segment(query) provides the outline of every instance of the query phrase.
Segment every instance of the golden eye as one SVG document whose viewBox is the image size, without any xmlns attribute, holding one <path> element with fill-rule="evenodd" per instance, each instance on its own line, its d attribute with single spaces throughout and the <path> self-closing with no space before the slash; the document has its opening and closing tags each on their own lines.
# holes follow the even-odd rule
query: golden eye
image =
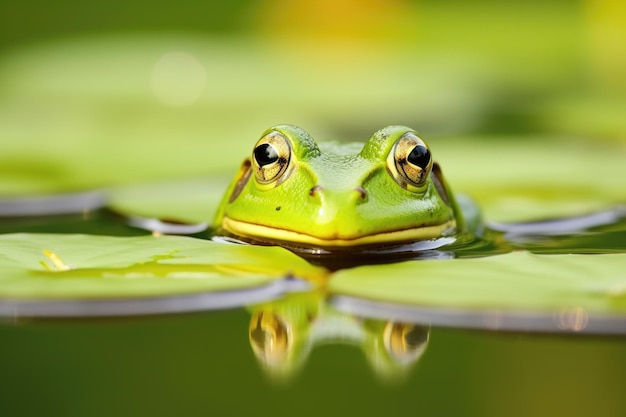
<svg viewBox="0 0 626 417">
<path fill-rule="evenodd" d="M 426 182 L 433 164 L 431 153 L 426 143 L 414 134 L 409 132 L 403 135 L 394 145 L 387 159 L 387 167 L 392 176 L 399 185 L 412 191 L 418 191 Z"/>
<path fill-rule="evenodd" d="M 384 344 L 386 349 L 395 360 L 401 363 L 409 363 L 415 360 L 421 355 L 425 348 L 429 339 L 430 330 L 429 326 L 425 326 L 407 323 L 395 322 L 388 322 L 385 327 L 383 335 Z"/>
<path fill-rule="evenodd" d="M 249 337 L 253 350 L 259 359 L 270 361 L 283 360 L 287 358 L 289 354 L 291 346 L 292 346 L 289 327 L 280 316 L 276 315 L 271 312 L 262 312 L 257 312 L 252 316 L 249 328 Z"/>
<path fill-rule="evenodd" d="M 254 148 L 252 158 L 255 176 L 259 183 L 265 185 L 279 185 L 286 177 L 286 173 L 291 157 L 291 147 L 288 140 L 284 136 L 277 132 L 271 132 L 259 140 Z"/>
</svg>

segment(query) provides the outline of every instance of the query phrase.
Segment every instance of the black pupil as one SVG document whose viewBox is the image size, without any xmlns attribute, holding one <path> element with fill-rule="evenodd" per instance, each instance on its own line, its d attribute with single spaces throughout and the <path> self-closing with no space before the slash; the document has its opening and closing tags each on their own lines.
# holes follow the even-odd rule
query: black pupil
<svg viewBox="0 0 626 417">
<path fill-rule="evenodd" d="M 255 148 L 254 152 L 254 156 L 257 162 L 260 166 L 264 166 L 276 162 L 278 159 L 278 154 L 276 150 L 272 145 L 268 144 L 262 144 Z"/>
<path fill-rule="evenodd" d="M 408 156 L 407 160 L 412 164 L 424 169 L 427 167 L 431 159 L 429 150 L 425 146 L 417 145 L 413 149 Z"/>
</svg>

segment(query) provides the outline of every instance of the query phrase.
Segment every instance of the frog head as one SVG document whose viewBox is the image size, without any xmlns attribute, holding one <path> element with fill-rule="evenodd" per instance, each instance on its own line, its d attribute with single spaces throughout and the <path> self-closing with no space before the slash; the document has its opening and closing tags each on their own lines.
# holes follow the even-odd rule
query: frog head
<svg viewBox="0 0 626 417">
<path fill-rule="evenodd" d="M 432 239 L 453 234 L 463 227 L 462 215 L 438 165 L 434 161 L 429 147 L 414 130 L 403 126 L 390 126 L 378 131 L 364 144 L 350 144 L 330 143 L 318 145 L 309 134 L 299 127 L 288 125 L 277 125 L 264 132 L 253 148 L 251 156 L 244 160 L 236 176 L 228 188 L 214 220 L 214 228 L 219 232 L 255 242 L 296 247 L 342 249 L 366 246 L 378 246 Z"/>
</svg>

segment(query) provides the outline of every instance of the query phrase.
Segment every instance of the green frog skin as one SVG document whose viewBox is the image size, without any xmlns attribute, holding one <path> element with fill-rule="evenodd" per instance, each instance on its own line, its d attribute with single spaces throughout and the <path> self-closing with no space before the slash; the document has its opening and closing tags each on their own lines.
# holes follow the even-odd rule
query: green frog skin
<svg viewBox="0 0 626 417">
<path fill-rule="evenodd" d="M 298 127 L 290 125 L 278 125 L 266 130 L 254 146 L 251 156 L 244 160 L 236 176 L 229 186 L 217 211 L 213 225 L 217 234 L 227 235 L 262 244 L 275 244 L 295 248 L 316 248 L 331 250 L 397 245 L 454 235 L 467 230 L 466 220 L 437 163 L 433 161 L 429 147 L 412 129 L 402 126 L 390 126 L 377 131 L 366 143 L 326 143 L 318 145 L 308 133 Z"/>
</svg>

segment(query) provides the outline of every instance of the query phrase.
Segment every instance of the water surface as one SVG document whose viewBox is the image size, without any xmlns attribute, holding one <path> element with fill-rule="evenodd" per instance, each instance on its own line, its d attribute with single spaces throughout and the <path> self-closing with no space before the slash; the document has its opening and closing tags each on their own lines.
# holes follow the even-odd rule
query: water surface
<svg viewBox="0 0 626 417">
<path fill-rule="evenodd" d="M 626 339 L 617 336 L 474 330 L 451 326 L 444 327 L 407 320 L 400 322 L 350 312 L 321 295 L 316 299 L 288 304 L 288 299 L 204 312 L 111 318 L 35 319 L 5 317 L 0 323 L 0 366 L 4 382 L 0 384 L 0 415 L 33 415 L 94 416 L 127 415 L 226 415 L 379 416 L 388 414 L 490 416 L 594 415 L 615 416 L 626 415 L 626 398 L 622 395 L 626 379 Z M 626 243 L 626 226 L 622 218 L 610 224 L 594 227 L 576 235 L 540 236 L 532 233 L 509 235 L 507 247 L 543 253 L 565 252 L 586 253 L 624 252 Z M 147 232 L 127 226 L 124 219 L 108 211 L 97 211 L 85 216 L 59 216 L 44 218 L 20 218 L 0 221 L 1 232 L 44 232 L 137 235 Z M 503 247 L 478 241 L 473 245 L 452 248 L 458 257 L 475 256 Z M 307 297 L 307 293 L 296 292 L 289 297 Z M 390 339 L 394 331 L 407 338 Z M 271 371 L 282 366 L 283 372 Z"/>
</svg>

